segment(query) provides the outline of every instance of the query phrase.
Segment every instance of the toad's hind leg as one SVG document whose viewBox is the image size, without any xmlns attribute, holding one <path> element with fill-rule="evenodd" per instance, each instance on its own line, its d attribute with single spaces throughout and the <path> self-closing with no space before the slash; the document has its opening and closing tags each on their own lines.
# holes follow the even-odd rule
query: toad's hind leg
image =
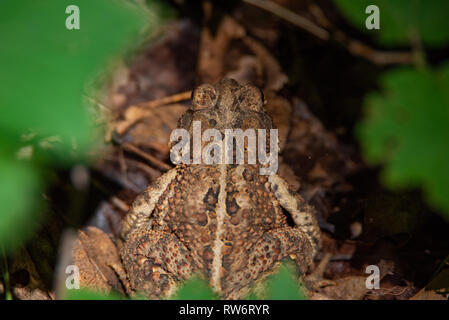
<svg viewBox="0 0 449 320">
<path fill-rule="evenodd" d="M 125 269 L 127 272 L 130 284 L 134 292 L 143 293 L 150 298 L 155 299 L 164 298 L 170 296 L 174 292 L 177 282 L 188 278 L 195 271 L 188 249 L 179 240 L 175 235 L 161 231 L 141 229 L 143 231 L 135 231 L 127 240 L 120 252 Z"/>
<path fill-rule="evenodd" d="M 285 258 L 289 257 L 297 261 L 301 274 L 305 273 L 308 267 L 312 264 L 313 256 L 313 249 L 306 234 L 298 228 L 286 227 L 282 227 L 265 232 L 257 242 L 252 247 L 248 253 L 247 263 L 239 267 L 239 269 L 232 272 L 225 278 L 222 284 L 224 298 L 229 299 L 238 299 L 244 297 L 248 292 L 252 284 L 256 281 L 263 279 L 264 276 L 268 275 L 273 268 L 275 268 L 276 264 Z"/>
</svg>

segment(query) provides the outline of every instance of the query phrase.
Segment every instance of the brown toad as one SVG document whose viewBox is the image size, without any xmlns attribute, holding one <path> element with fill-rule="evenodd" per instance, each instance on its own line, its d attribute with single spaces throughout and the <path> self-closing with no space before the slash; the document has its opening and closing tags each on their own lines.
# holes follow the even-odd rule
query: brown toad
<svg viewBox="0 0 449 320">
<path fill-rule="evenodd" d="M 260 164 L 181 164 L 163 175 L 141 195 L 137 197 L 130 211 L 124 219 L 121 233 L 124 243 L 120 251 L 131 289 L 136 292 L 143 292 L 151 298 L 165 297 L 173 293 L 177 283 L 199 272 L 206 276 L 212 287 L 223 299 L 236 299 L 243 297 L 251 286 L 274 270 L 281 260 L 287 257 L 295 259 L 302 273 L 311 265 L 319 243 L 319 229 L 311 207 L 297 194 L 293 193 L 286 182 L 276 174 L 260 175 Z M 192 106 L 180 119 L 179 126 L 191 133 L 193 120 L 201 121 L 202 129 L 215 128 L 222 132 L 226 129 L 269 129 L 273 127 L 271 118 L 265 113 L 262 92 L 255 87 L 248 85 L 242 86 L 233 79 L 223 79 L 215 85 L 202 85 L 194 90 Z"/>
</svg>

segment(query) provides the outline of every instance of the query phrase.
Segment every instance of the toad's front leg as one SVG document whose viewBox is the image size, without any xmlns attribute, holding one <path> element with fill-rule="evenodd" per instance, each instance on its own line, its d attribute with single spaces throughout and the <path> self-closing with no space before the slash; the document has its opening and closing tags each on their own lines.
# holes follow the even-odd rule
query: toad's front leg
<svg viewBox="0 0 449 320">
<path fill-rule="evenodd" d="M 179 240 L 175 235 L 161 231 L 141 229 L 141 231 L 135 231 L 127 240 L 120 252 L 123 262 L 124 267 L 127 273 L 131 287 L 135 293 L 143 293 L 152 299 L 164 298 L 170 296 L 176 288 L 176 283 L 186 279 L 193 274 L 195 269 L 193 265 L 189 250 Z"/>
</svg>

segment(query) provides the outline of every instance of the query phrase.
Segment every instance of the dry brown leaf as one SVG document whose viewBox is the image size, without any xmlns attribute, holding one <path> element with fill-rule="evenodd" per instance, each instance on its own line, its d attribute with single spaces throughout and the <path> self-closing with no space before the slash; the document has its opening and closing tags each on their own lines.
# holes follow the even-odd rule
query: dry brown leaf
<svg viewBox="0 0 449 320">
<path fill-rule="evenodd" d="M 197 73 L 202 82 L 214 84 L 222 78 L 225 72 L 224 65 L 225 57 L 228 51 L 228 47 L 232 39 L 233 40 L 242 38 L 245 34 L 244 28 L 237 23 L 234 19 L 229 16 L 225 16 L 221 21 L 215 36 L 213 36 L 211 30 L 206 27 L 203 28 L 201 34 L 201 40 L 197 68 Z M 206 10 L 212 10 L 207 8 L 206 8 Z"/>
<path fill-rule="evenodd" d="M 123 284 L 120 279 L 125 273 L 121 266 L 121 263 L 117 248 L 107 234 L 95 227 L 88 227 L 86 231 L 78 231 L 78 239 L 75 241 L 72 253 L 74 264 L 79 267 L 80 275 L 80 286 L 85 287 L 104 292 L 109 292 L 113 290 L 124 293 Z"/>
<path fill-rule="evenodd" d="M 444 269 L 424 288 L 411 298 L 410 300 L 449 300 L 449 269 Z"/>
<path fill-rule="evenodd" d="M 172 104 L 150 109 L 134 106 L 127 109 L 124 114 L 124 120 L 116 122 L 113 126 L 123 141 L 130 141 L 134 145 L 159 151 L 167 156 L 169 151 L 168 144 L 171 131 L 176 128 L 178 119 L 187 108 L 184 104 Z"/>
<path fill-rule="evenodd" d="M 36 266 L 26 248 L 23 247 L 14 253 L 10 259 L 9 268 L 11 291 L 14 298 L 21 300 L 48 300 L 54 298 L 52 294 L 42 280 L 39 274 Z"/>
</svg>

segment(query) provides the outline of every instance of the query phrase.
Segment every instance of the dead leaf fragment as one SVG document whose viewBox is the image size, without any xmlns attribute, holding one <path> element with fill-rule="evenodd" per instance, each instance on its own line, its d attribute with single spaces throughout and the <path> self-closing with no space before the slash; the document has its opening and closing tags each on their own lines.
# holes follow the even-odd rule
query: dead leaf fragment
<svg viewBox="0 0 449 320">
<path fill-rule="evenodd" d="M 122 268 L 117 248 L 107 234 L 95 227 L 89 227 L 84 231 L 78 231 L 78 238 L 75 242 L 72 253 L 74 264 L 79 267 L 80 275 L 80 283 L 81 287 L 85 287 L 107 293 L 113 290 L 117 291 L 123 294 L 124 290 L 123 285 L 121 281 L 120 276 L 124 275 L 124 271 Z"/>
</svg>

